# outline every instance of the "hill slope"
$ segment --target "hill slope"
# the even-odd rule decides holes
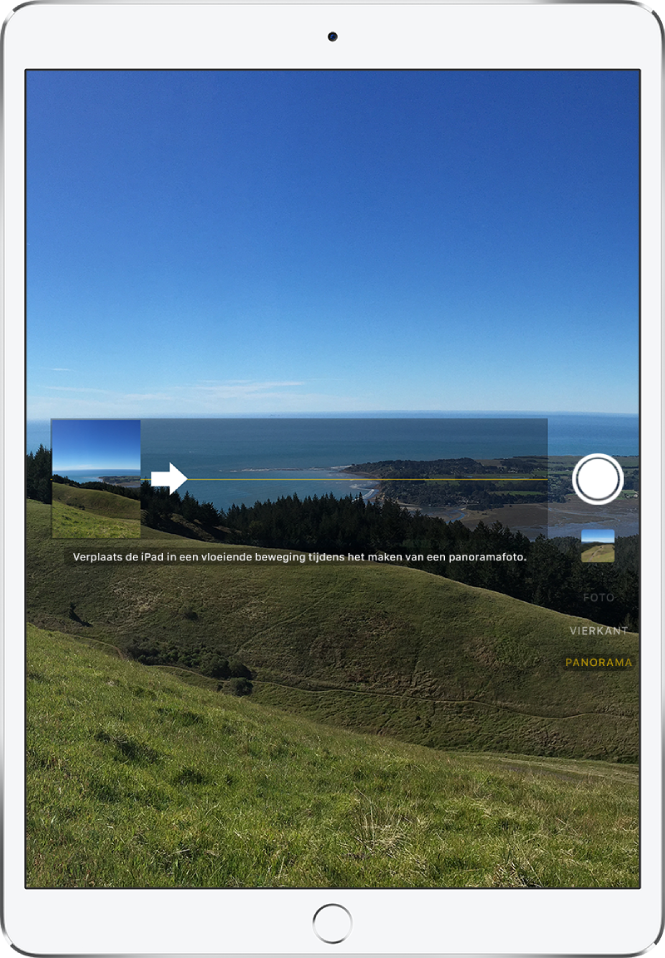
[[[51,482],[53,503],[52,510],[52,537],[62,539],[73,538],[139,538],[141,534],[140,523],[140,504],[138,500],[116,495],[107,491],[74,487],[61,483]]]
[[[93,489],[71,486],[62,483],[52,482],[52,496],[55,501],[102,516],[117,518],[138,520],[140,516],[140,501],[136,499],[114,494],[105,490]]]
[[[450,754],[328,728],[241,700],[186,686],[172,676],[87,646],[69,636],[28,627],[27,792],[27,883],[29,887],[452,887],[568,887],[635,886],[638,881],[637,769],[598,763],[483,755]]]
[[[255,701],[305,713],[319,720],[441,748],[488,749],[536,754],[635,761],[638,753],[637,708],[637,668],[611,671],[565,671],[564,659],[572,654],[632,656],[636,667],[637,636],[574,636],[571,630],[591,623],[410,568],[364,564],[235,563],[73,566],[63,562],[63,545],[49,538],[49,507],[29,502],[28,617],[33,623],[109,642],[121,648],[145,649],[149,659],[194,668],[210,654],[238,656],[253,672]],[[207,545],[171,537],[172,548],[193,553],[210,551]],[[216,551],[268,554],[273,550],[214,546]],[[77,607],[77,621],[68,614],[71,602]]]

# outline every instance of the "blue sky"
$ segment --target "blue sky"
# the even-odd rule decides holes
[[[402,410],[636,412],[638,301],[638,77],[636,72],[232,72],[28,72],[28,418],[201,416]]]
[[[53,420],[51,426],[52,454],[53,459],[52,468],[54,474],[66,474],[66,471],[88,469],[94,470],[101,469],[121,470],[125,469],[140,470],[140,421],[122,420]]]
[[[581,541],[584,543],[598,543],[611,544],[615,542],[615,531],[610,529],[582,529],[581,534]]]

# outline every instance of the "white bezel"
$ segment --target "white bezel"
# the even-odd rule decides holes
[[[4,27],[5,323],[5,595],[13,598],[4,608],[5,663],[4,928],[17,949],[33,954],[162,953],[324,954],[332,949],[345,954],[635,954],[647,948],[660,935],[661,921],[661,340],[661,33],[659,20],[641,5],[625,3],[555,4],[249,4],[26,4],[11,16]],[[572,68],[639,69],[641,73],[641,374],[642,524],[641,888],[632,890],[122,890],[26,890],[24,886],[23,684],[23,589],[24,544],[23,511],[10,505],[23,496],[24,294],[24,73],[25,69],[98,68],[365,68]],[[344,905],[353,914],[353,932],[347,940],[331,947],[312,932],[312,915],[330,900]],[[328,43],[326,34],[334,28],[345,42]]]

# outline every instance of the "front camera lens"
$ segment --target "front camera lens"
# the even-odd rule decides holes
[[[332,42],[336,41],[338,39],[338,35],[337,33],[333,31],[328,34],[328,40]]]

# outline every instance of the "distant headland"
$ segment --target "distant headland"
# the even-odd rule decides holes
[[[141,484],[141,478],[136,476],[116,475],[103,475],[99,477],[99,481],[109,485],[113,485],[128,488],[139,488]]]

